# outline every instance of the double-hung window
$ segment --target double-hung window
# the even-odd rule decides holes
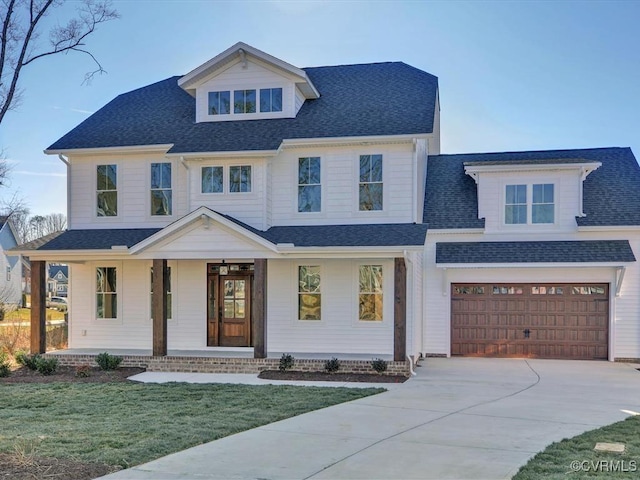
[[[256,89],[250,90],[238,90],[234,91],[234,114],[252,113],[256,113]]]
[[[96,267],[96,318],[101,319],[113,319],[117,318],[117,271],[115,267]]]
[[[96,209],[96,213],[98,217],[102,217],[117,216],[117,165],[113,164],[107,165],[97,165],[97,177],[96,196],[97,200]]]
[[[172,169],[171,163],[151,163],[151,215],[160,216],[172,215]]]
[[[231,166],[229,169],[229,192],[234,193],[246,193],[251,192],[251,165],[246,165],[244,166]]]
[[[382,155],[361,155],[359,163],[359,211],[366,211],[383,210],[383,190]]]
[[[320,266],[298,266],[298,320],[321,320],[321,285]]]
[[[260,89],[260,112],[282,112],[282,88],[270,88],[268,89]]]
[[[383,267],[380,265],[360,265],[359,270],[359,321],[383,321]]]
[[[554,184],[519,184],[517,185],[506,185],[505,196],[505,224],[509,225],[522,224],[553,224],[555,220]]]
[[[230,114],[230,91],[216,91],[214,92],[209,92],[208,99],[208,113],[211,115]]]
[[[304,158],[299,158],[298,179],[298,212],[321,212],[321,166],[319,157],[306,157]]]
[[[201,193],[223,193],[223,166],[208,166],[201,168]]]

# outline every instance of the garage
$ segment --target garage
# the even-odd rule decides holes
[[[451,286],[451,354],[463,356],[552,358],[557,359],[608,359],[609,310],[609,284],[575,283],[570,284],[538,283],[534,284],[512,283],[470,284],[456,283]]]

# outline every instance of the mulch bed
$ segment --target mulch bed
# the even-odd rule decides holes
[[[112,473],[121,469],[120,467],[96,463],[82,463],[67,459],[37,457],[27,454],[15,453],[13,454],[0,454],[0,479],[15,480],[89,480]]]
[[[12,371],[8,377],[0,378],[0,384],[5,383],[52,383],[56,382],[77,383],[98,383],[127,382],[127,377],[144,372],[145,368],[129,367],[122,367],[115,370],[107,371],[103,371],[97,367],[91,368],[88,372],[88,376],[84,377],[76,375],[76,367],[59,366],[54,374],[45,376],[36,371],[33,371],[25,367],[20,367]]]
[[[338,373],[316,372],[288,371],[270,370],[264,370],[257,376],[262,379],[279,380],[318,381],[331,382],[353,382],[376,383],[403,383],[409,378],[401,375],[385,375],[362,373]]]

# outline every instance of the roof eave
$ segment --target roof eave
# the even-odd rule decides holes
[[[106,147],[77,148],[61,149],[45,149],[43,152],[48,155],[57,155],[61,154],[66,155],[72,154],[77,155],[101,154],[106,155],[119,155],[125,153],[166,153],[172,148],[174,144],[154,144],[152,145],[140,145],[128,146]]]

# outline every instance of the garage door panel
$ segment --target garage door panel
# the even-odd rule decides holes
[[[608,352],[608,284],[454,284],[452,288],[452,355],[592,359],[599,358],[606,359]]]

